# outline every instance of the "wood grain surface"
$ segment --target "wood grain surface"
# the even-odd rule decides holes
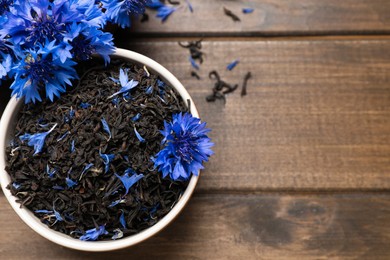
[[[181,215],[162,232],[144,243],[119,251],[95,254],[75,251],[58,246],[37,235],[19,219],[0,191],[0,259],[241,259],[390,259],[390,4],[389,0],[302,0],[298,1],[278,0],[190,0],[195,10],[193,14],[183,5],[163,24],[154,17],[155,12],[149,10],[149,21],[145,23],[135,22],[132,30],[116,31],[117,46],[137,51],[154,59],[170,70],[184,85],[193,98],[202,118],[213,130],[210,135],[215,143],[215,153],[203,172],[195,194]],[[240,97],[240,90],[227,96],[226,102],[207,103],[205,99],[215,82],[207,77],[211,70],[217,70],[226,82],[241,85],[245,74],[250,70],[253,76],[248,85],[248,96]],[[205,60],[198,72],[202,80],[191,77],[192,68],[188,60],[188,50],[179,47],[178,41],[195,40],[204,37],[203,48]],[[240,16],[241,22],[234,22],[223,14],[223,6]],[[237,58],[241,61],[233,71],[226,71],[226,65]],[[240,11],[244,7],[254,7],[254,13],[245,15]],[[5,104],[4,89],[0,89],[0,111]]]
[[[195,10],[192,14],[187,8],[184,0],[182,5],[163,25],[155,16],[155,11],[148,11],[150,17],[149,21],[141,24],[135,22],[134,30],[139,34],[165,35],[223,35],[308,35],[363,34],[390,33],[390,6],[388,0],[346,0],[342,1],[334,0],[319,1],[307,0],[293,1],[283,0],[190,0]],[[241,18],[241,22],[235,22],[222,11],[225,6]],[[241,9],[246,7],[250,7],[255,9],[254,13],[244,15]]]
[[[214,40],[204,42],[205,61],[198,72],[202,79],[198,81],[190,76],[192,68],[188,60],[188,50],[181,48],[176,41],[146,41],[118,45],[143,53],[164,65],[181,80],[193,98],[203,119],[213,129],[211,136],[216,144],[214,156],[202,174],[199,190],[304,190],[365,189],[386,189],[390,187],[390,86],[389,82],[390,48],[388,40],[310,40],[218,41]],[[225,81],[241,85],[246,72],[251,70],[253,77],[248,84],[248,96],[240,97],[240,89],[227,97],[227,102],[206,103],[205,98],[211,92],[214,82],[207,77],[210,70],[218,70]],[[240,59],[239,65],[232,71],[226,71],[226,65],[234,59]]]
[[[86,253],[70,250],[56,245],[39,236],[24,224],[7,204],[3,195],[0,195],[0,231],[0,259],[7,259],[288,259],[389,259],[390,217],[390,194],[353,194],[315,195],[294,194],[198,194],[194,196],[185,211],[166,229],[148,241],[130,248],[108,253]]]

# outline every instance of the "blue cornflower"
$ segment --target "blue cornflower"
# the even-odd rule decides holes
[[[232,70],[238,65],[239,61],[238,59],[236,60],[235,60],[229,64],[227,66],[227,70],[231,71]]]
[[[149,0],[102,0],[103,6],[106,10],[105,15],[107,18],[107,20],[117,24],[123,28],[130,27],[131,23],[131,16],[136,15],[140,15],[144,13],[146,5],[151,1]]]
[[[59,97],[61,93],[66,92],[66,85],[72,85],[70,80],[77,77],[75,69],[73,67],[76,63],[68,59],[64,63],[52,55],[56,48],[53,42],[46,44],[44,48],[40,43],[35,49],[30,49],[19,53],[20,57],[20,60],[13,69],[15,73],[15,79],[10,88],[13,90],[11,95],[16,95],[17,98],[25,97],[25,103],[38,101],[42,101],[40,93],[44,88],[47,96],[52,102],[55,96]]]
[[[109,54],[110,55],[114,53],[113,38],[111,33],[107,33],[100,30],[96,27],[83,23],[73,23],[68,30],[64,37],[64,44],[59,52],[63,62],[67,57],[72,57],[75,59],[83,61],[91,59],[93,54],[97,54],[101,55],[107,64],[110,60]]]
[[[120,176],[115,173],[115,174],[121,181],[126,190],[125,196],[126,195],[127,195],[129,191],[130,188],[137,182],[145,176],[142,174],[138,174],[131,169],[130,168],[126,170],[123,176]],[[129,172],[132,175],[130,176],[129,177]]]
[[[105,173],[107,173],[109,169],[110,165],[111,164],[109,163],[115,159],[115,155],[113,154],[102,154],[100,150],[99,153],[99,154],[102,159],[105,166]]]
[[[121,89],[117,92],[108,97],[109,98],[115,97],[117,95],[129,92],[129,91],[135,87],[139,84],[139,82],[134,80],[133,79],[129,81],[127,73],[122,69],[120,69],[119,82],[121,86]],[[114,82],[118,80],[114,79],[113,79]]]
[[[39,153],[42,151],[45,141],[45,139],[49,133],[50,133],[54,130],[57,125],[56,123],[49,131],[41,133],[31,134],[25,134],[19,137],[21,141],[28,141],[28,145],[34,147],[34,155]]]
[[[32,0],[28,1],[18,1],[18,4],[15,4],[8,14],[8,20],[4,27],[4,32],[9,35],[14,43],[18,45],[23,45],[27,48],[32,48],[35,44],[39,43],[43,44],[47,41],[51,41],[55,40],[56,44],[60,44],[70,25],[74,23],[82,23],[94,27],[101,27],[104,23],[104,19],[101,10],[94,4],[94,0]]]
[[[181,114],[174,114],[172,122],[164,122],[164,130],[160,131],[164,137],[162,141],[164,147],[156,156],[154,163],[158,170],[162,172],[164,178],[168,175],[174,180],[185,180],[189,179],[191,174],[198,175],[199,170],[204,168],[202,165],[203,161],[208,161],[209,156],[213,154],[211,147],[214,145],[207,136],[207,133],[211,130],[206,128],[206,123],[201,123],[200,119],[193,117],[190,113]]]
[[[91,229],[86,231],[84,235],[79,238],[80,240],[87,241],[96,241],[99,237],[99,236],[108,234],[109,233],[105,230],[105,226],[101,226],[98,228]]]

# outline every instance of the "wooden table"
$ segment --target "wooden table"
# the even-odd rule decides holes
[[[114,252],[94,254],[74,251],[53,244],[30,230],[15,214],[0,194],[0,258],[41,259],[85,259],[287,259],[390,259],[390,9],[390,2],[386,0],[302,0],[298,1],[276,0],[231,1],[225,0],[192,0],[194,15],[184,8],[172,15],[164,25],[156,20],[151,11],[149,22],[136,25],[132,32],[123,32],[118,35],[117,46],[131,49],[147,55],[165,66],[182,81],[195,101],[202,118],[213,130],[211,136],[216,144],[215,155],[206,166],[195,194],[181,216],[164,231],[148,241],[130,248]],[[241,97],[239,91],[227,96],[227,102],[206,103],[205,97],[210,93],[214,83],[207,75],[212,70],[218,70],[225,81],[240,84],[246,72],[251,71],[253,76],[248,85],[248,96]],[[203,51],[207,54],[199,72],[201,81],[190,76],[192,69],[188,61],[188,50],[179,47],[178,41],[196,40],[203,37]],[[242,22],[234,22],[223,14],[223,5],[240,16]],[[240,59],[240,63],[232,72],[226,71],[226,65],[234,59]],[[246,15],[241,13],[241,7],[254,7],[256,12]]]

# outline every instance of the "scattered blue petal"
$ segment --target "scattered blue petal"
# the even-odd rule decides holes
[[[108,140],[110,140],[112,136],[111,133],[109,126],[107,122],[103,117],[101,120],[103,127],[104,130],[109,136]]]
[[[99,237],[99,236],[108,234],[109,233],[105,230],[105,226],[101,226],[97,229],[98,228],[91,229],[86,231],[84,235],[79,238],[80,240],[87,241],[96,241]]]
[[[111,239],[114,240],[122,238],[124,235],[122,231],[118,228],[119,229],[115,229],[114,232],[114,234]]]
[[[140,112],[139,114],[138,112],[131,120],[134,122],[139,120],[141,116]]]
[[[68,177],[66,179],[66,186],[67,184],[68,188],[72,188],[78,184],[76,181],[74,181]]]
[[[121,203],[125,203],[127,201],[124,199],[121,199],[114,201],[107,207],[111,208]]]
[[[87,109],[92,106],[92,105],[88,103],[84,103],[84,102],[80,104],[80,107],[84,109]]]
[[[189,60],[193,68],[196,68],[194,69],[199,70],[199,66],[194,59],[193,59],[190,55]]]
[[[115,159],[115,155],[113,154],[102,154],[100,150],[99,153],[99,154],[102,159],[105,166],[105,172],[106,174],[109,170],[110,162],[114,160]]]
[[[85,166],[81,174],[79,179],[81,179],[86,172],[90,169],[91,169],[91,166],[92,168],[94,164],[93,163],[89,163],[89,164]]]
[[[54,185],[52,188],[55,190],[63,190],[66,188],[63,187],[58,185]]]
[[[63,219],[59,212],[57,212],[53,207],[54,214],[56,218],[56,222],[59,221],[63,221]]]
[[[123,210],[120,217],[120,219],[119,219],[121,224],[124,229],[128,229],[127,228],[125,217]]]
[[[227,70],[231,71],[232,70],[238,65],[239,61],[240,60],[234,60],[234,61],[227,65]]]
[[[44,210],[35,210],[34,212],[38,214],[52,214],[53,212],[54,211]]]
[[[15,189],[19,189],[21,186],[22,185],[16,182],[13,182],[12,185]]]
[[[245,15],[246,14],[253,13],[254,9],[252,8],[243,8],[242,11]]]
[[[145,93],[149,95],[153,93],[153,86],[150,86],[146,89]]]
[[[193,13],[194,12],[193,7],[189,0],[186,0],[187,5],[191,13]]]
[[[34,147],[34,155],[35,155],[41,152],[43,148],[45,141],[46,137],[54,130],[57,125],[56,123],[49,131],[41,133],[31,134],[25,134],[19,137],[21,141],[27,141],[28,139],[28,146],[30,146]]]
[[[73,153],[75,152],[75,140],[72,140],[71,143],[70,152]]]
[[[169,175],[172,180],[186,180],[190,178],[191,174],[198,175],[200,169],[203,169],[202,161],[208,161],[208,158],[214,153],[210,148],[214,145],[207,136],[207,134],[210,130],[206,128],[206,123],[201,123],[200,119],[194,117],[188,113],[182,113],[178,114],[174,114],[172,122],[164,121],[164,129],[160,131],[164,138],[163,137],[162,143],[165,147],[155,156],[154,163],[155,167],[162,173],[164,178]]]
[[[56,169],[50,170],[50,168],[48,164],[47,163],[46,170],[47,175],[48,173],[49,178],[53,178],[56,172]]]
[[[133,80],[133,79],[129,81],[127,73],[122,69],[120,69],[120,75],[119,79],[121,87],[121,89],[117,92],[108,97],[111,98],[112,98],[116,96],[116,95],[123,94],[128,92],[132,89],[136,87],[139,83],[138,81]]]
[[[59,142],[66,138],[66,137],[69,133],[69,131],[65,132],[58,140],[57,138],[57,142]]]
[[[134,174],[130,176],[126,173],[122,176],[120,176],[115,173],[116,176],[120,179],[126,190],[126,191],[125,195],[127,195],[129,191],[130,188],[137,182],[145,176],[142,174]]]
[[[139,133],[135,127],[134,126],[134,131],[136,136],[141,143],[144,142],[145,142],[145,140]]]
[[[116,97],[112,99],[112,104],[113,102],[114,106],[118,106],[120,101],[119,97]]]

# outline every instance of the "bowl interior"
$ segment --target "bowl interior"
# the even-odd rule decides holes
[[[15,201],[16,199],[6,187],[11,181],[10,177],[5,170],[6,164],[6,158],[5,149],[10,144],[16,121],[18,112],[22,107],[23,101],[11,98],[2,116],[0,123],[0,183],[5,196],[12,207],[21,219],[29,226],[38,233],[49,240],[65,247],[86,251],[107,251],[114,250],[130,246],[141,242],[159,232],[173,220],[178,215],[190,198],[194,190],[199,176],[192,176],[188,186],[180,199],[168,214],[153,226],[137,234],[117,240],[109,241],[98,241],[92,242],[79,240],[51,229],[44,224],[30,211],[24,208],[20,208],[20,204]],[[127,50],[117,48],[114,57],[126,59],[132,62],[144,65],[151,71],[157,74],[176,89],[187,105],[186,99],[191,101],[191,112],[193,116],[199,117],[197,110],[190,96],[181,83],[165,68],[156,62],[140,54]]]

